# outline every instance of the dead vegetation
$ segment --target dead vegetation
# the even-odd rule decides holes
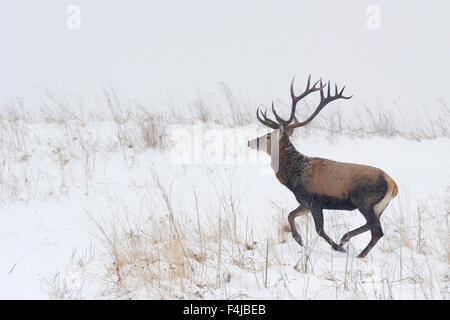
[[[97,172],[108,171],[107,161],[116,156],[131,170],[139,171],[137,158],[146,152],[167,151],[170,147],[167,128],[171,124],[191,124],[196,120],[228,127],[246,126],[254,122],[254,104],[237,97],[223,84],[221,99],[200,95],[182,111],[170,103],[165,114],[129,101],[123,102],[111,87],[104,90],[105,107],[94,112],[89,111],[78,96],[45,95],[39,115],[30,111],[21,99],[3,105],[0,114],[0,203],[44,201],[54,199],[71,201],[70,184],[81,181],[85,199],[100,193],[112,207],[97,205],[85,209],[95,233],[104,246],[95,253],[75,253],[65,273],[61,270],[48,280],[50,297],[57,299],[84,299],[84,283],[100,282],[101,297],[122,299],[143,297],[161,299],[256,298],[260,297],[310,299],[325,297],[340,299],[400,299],[404,298],[447,299],[449,284],[448,270],[434,269],[433,262],[450,263],[449,195],[439,195],[441,202],[431,200],[412,205],[409,195],[403,193],[381,220],[386,229],[375,259],[358,260],[353,256],[359,241],[350,244],[348,255],[337,256],[321,245],[310,216],[301,217],[297,223],[305,241],[305,248],[301,250],[291,239],[286,219],[289,208],[280,200],[266,202],[269,223],[251,220],[245,206],[245,191],[232,189],[233,179],[210,185],[214,198],[200,190],[184,189],[192,195],[190,202],[177,203],[180,193],[173,193],[170,177],[162,177],[161,173],[147,176],[149,185],[137,181],[135,190],[144,190],[139,206],[126,204],[126,197],[111,196],[105,186],[114,179],[98,181]],[[375,135],[383,137],[400,137],[417,140],[449,137],[450,107],[440,99],[431,113],[422,108],[406,112],[384,112],[382,107],[362,106],[356,117],[347,117],[348,110],[341,107],[330,109],[299,134],[306,136],[322,134],[332,140],[339,136],[366,137]],[[327,215],[327,227],[332,237],[336,239],[351,228],[337,215]],[[309,104],[299,109],[299,118],[310,114]],[[411,120],[412,114],[422,119]],[[143,211],[136,217],[137,208]]]

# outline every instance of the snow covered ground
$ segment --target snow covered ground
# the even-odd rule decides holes
[[[114,121],[85,121],[40,122],[2,120],[1,130],[0,179],[0,298],[124,299],[128,298],[177,299],[184,298],[209,299],[448,299],[450,280],[449,266],[450,260],[450,141],[448,137],[414,140],[399,136],[387,137],[352,136],[318,131],[308,134],[296,133],[293,138],[294,145],[304,154],[376,166],[388,173],[399,185],[399,194],[384,212],[381,220],[385,235],[365,259],[355,258],[370,239],[367,233],[351,239],[347,253],[335,252],[316,234],[311,216],[297,218],[297,224],[306,246],[302,248],[291,238],[286,215],[297,206],[293,195],[277,181],[265,164],[254,164],[254,152],[246,149],[246,137],[256,131],[256,125],[232,127],[237,136],[235,148],[224,148],[229,160],[226,164],[205,163],[180,164],[174,161],[174,144],[169,141],[154,148],[149,148],[145,135],[137,135],[139,125],[124,126]],[[325,211],[325,230],[336,241],[347,231],[363,224],[364,220],[358,211]],[[199,124],[191,130],[224,132],[228,127]],[[247,150],[238,163],[235,157],[239,150]]]

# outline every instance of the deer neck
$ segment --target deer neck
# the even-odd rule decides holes
[[[289,180],[294,173],[299,171],[306,158],[304,155],[297,151],[293,145],[290,141],[288,136],[284,135],[279,141],[279,148],[278,163],[274,162],[277,161],[274,156],[272,159],[272,168],[274,169],[276,176],[281,183],[285,185],[288,185]]]

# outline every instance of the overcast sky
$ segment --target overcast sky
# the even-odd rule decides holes
[[[54,86],[64,91],[80,93],[87,98],[96,94],[103,83],[113,83],[125,97],[136,99],[142,103],[167,101],[169,96],[176,101],[184,101],[196,95],[198,90],[209,92],[216,90],[219,82],[224,81],[237,94],[258,101],[269,101],[273,98],[289,99],[289,81],[295,73],[299,90],[303,87],[308,73],[346,85],[349,94],[355,95],[354,102],[382,100],[388,102],[398,99],[420,102],[443,97],[450,101],[450,0],[418,1],[411,0],[379,1],[354,0],[350,1],[248,1],[155,1],[114,1],[110,0],[80,1],[46,0],[34,1],[0,0],[0,103],[21,95],[31,104],[43,86]],[[66,26],[69,15],[66,11],[69,5],[77,5],[80,9],[80,30],[71,30]],[[366,23],[377,14],[367,8],[375,4],[380,11],[379,29],[369,29]]]

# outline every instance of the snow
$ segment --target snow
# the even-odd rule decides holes
[[[41,123],[21,122],[11,126],[10,137],[3,132],[0,178],[0,299],[91,298],[95,299],[126,298],[294,299],[447,299],[449,289],[449,230],[448,226],[450,163],[450,140],[444,137],[419,141],[397,137],[356,137],[320,134],[307,136],[295,135],[292,140],[297,149],[307,155],[376,166],[388,173],[399,185],[399,194],[386,209],[381,219],[385,235],[365,259],[355,258],[369,240],[369,233],[352,238],[347,253],[335,252],[316,234],[311,216],[296,219],[306,247],[302,249],[283,228],[287,225],[287,214],[297,206],[293,195],[259,164],[249,162],[234,164],[179,164],[174,162],[171,145],[159,150],[122,145],[117,137],[117,124],[112,121],[86,123]],[[347,230],[361,226],[365,222],[359,212],[329,212],[325,213],[325,230],[336,242]],[[116,274],[111,248],[98,225],[102,226],[122,258],[120,271]],[[246,137],[256,127],[234,127]],[[267,243],[268,253],[267,278],[265,278]],[[195,269],[191,275],[188,264]]]

